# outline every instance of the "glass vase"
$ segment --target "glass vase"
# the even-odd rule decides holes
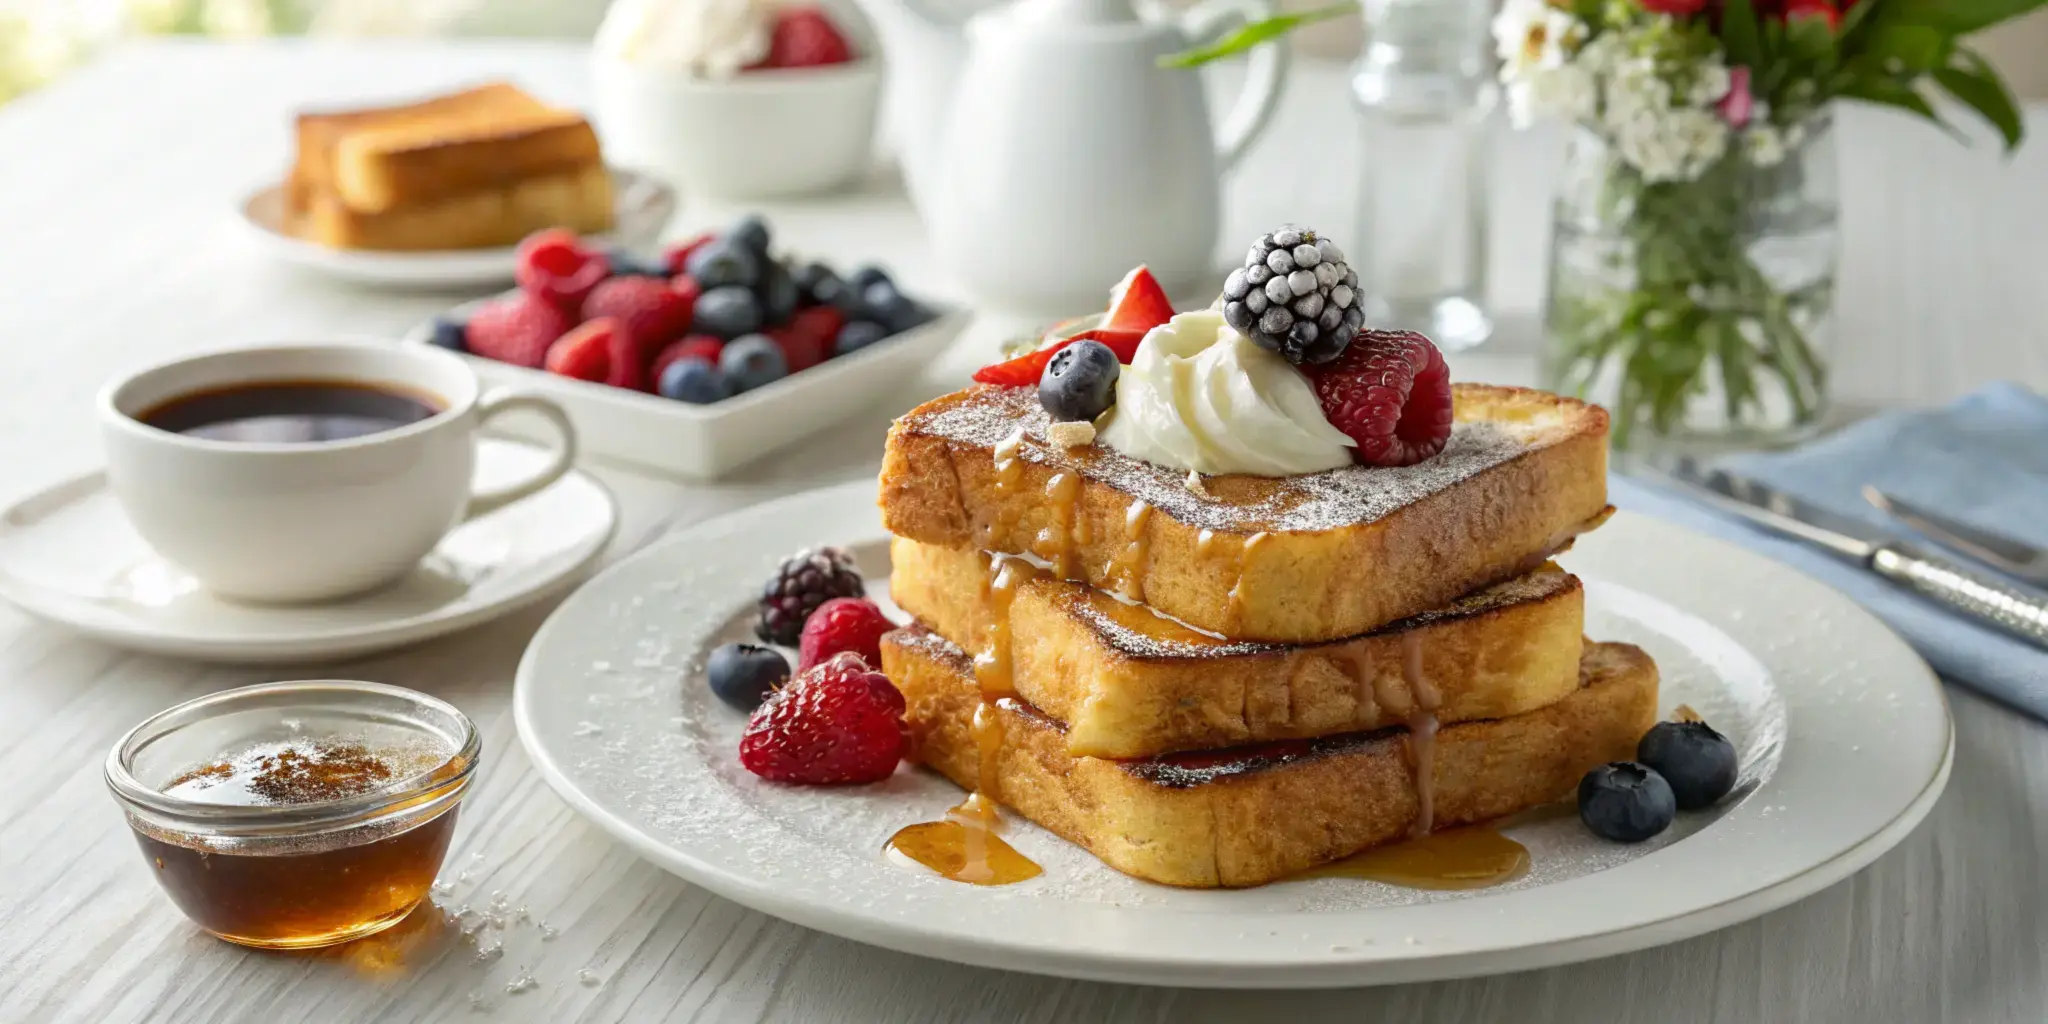
[[[1581,128],[1571,140],[1554,215],[1545,366],[1548,387],[1605,405],[1611,414],[1614,446],[1623,451],[1702,451],[1785,446],[1813,432],[1828,409],[1829,366],[1833,352],[1833,298],[1837,261],[1837,168],[1832,120],[1825,115],[1772,135],[1773,147],[1757,146],[1740,133],[1732,138],[1727,154],[1692,181],[1646,182],[1601,135]]]

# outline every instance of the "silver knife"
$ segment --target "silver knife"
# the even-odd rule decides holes
[[[1867,524],[1842,516],[1740,476],[1701,465],[1696,459],[1680,458],[1670,473],[1676,483],[1708,504],[1777,532],[1822,547],[1922,596],[2048,650],[2048,600],[1971,571],[1955,563],[1898,543]]]

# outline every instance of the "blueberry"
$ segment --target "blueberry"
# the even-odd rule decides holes
[[[885,278],[868,286],[862,291],[861,300],[865,318],[881,323],[894,333],[910,330],[930,320],[933,314],[895,288],[893,283]]]
[[[456,352],[467,352],[466,323],[448,316],[434,318],[430,343],[435,346]]]
[[[764,322],[771,326],[778,326],[787,322],[796,310],[799,299],[799,289],[788,268],[780,263],[770,263],[764,273],[760,291]]]
[[[1095,340],[1083,340],[1066,346],[1053,356],[1041,377],[1038,389],[1041,405],[1057,420],[1090,421],[1105,412],[1114,401],[1114,392],[1120,369],[1116,354],[1107,346]]]
[[[811,305],[831,304],[833,296],[846,292],[845,284],[832,269],[823,263],[811,262],[795,269],[792,274],[802,302]]]
[[[868,346],[889,336],[890,332],[883,325],[870,321],[857,321],[847,322],[841,329],[835,341],[833,352],[834,356],[841,356]]]
[[[758,331],[763,327],[763,313],[760,302],[752,290],[743,286],[729,285],[706,290],[699,298],[693,312],[692,331],[728,340]]]
[[[1580,782],[1577,794],[1580,817],[1590,830],[1601,837],[1623,843],[1639,842],[1659,834],[1671,824],[1676,812],[1675,798],[1668,782],[1655,771],[1635,762],[1615,762],[1589,771]]]
[[[1732,790],[1738,777],[1737,755],[1732,743],[1704,722],[1659,722],[1642,737],[1637,750],[1638,760],[1664,777],[1674,795],[1678,809],[1689,810],[1710,806]]]
[[[685,271],[705,290],[731,285],[752,288],[760,282],[766,260],[760,253],[728,237],[714,240],[697,249],[686,262]]]
[[[664,368],[657,385],[657,391],[661,396],[693,404],[712,404],[733,394],[733,384],[720,369],[707,360],[700,358],[686,358],[674,361]]]
[[[770,233],[765,218],[757,214],[745,216],[726,231],[725,238],[763,256],[767,255],[770,242]]]
[[[721,352],[720,367],[737,391],[743,392],[756,388],[788,375],[787,359],[781,348],[765,335],[749,334],[731,341]]]
[[[870,287],[879,281],[893,283],[887,272],[880,267],[872,264],[857,268],[848,279],[849,284],[858,294],[865,294]]]
[[[611,249],[605,254],[613,276],[634,276],[667,277],[666,266],[662,261],[641,256],[624,249]]]
[[[760,705],[773,690],[792,676],[789,664],[784,655],[769,647],[746,643],[728,643],[715,648],[707,659],[706,672],[710,688],[718,698],[738,710],[750,712]]]

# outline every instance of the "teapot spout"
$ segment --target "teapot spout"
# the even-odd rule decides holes
[[[943,177],[944,141],[953,97],[964,67],[968,43],[962,25],[981,5],[969,0],[857,0],[874,25],[888,63],[883,129],[897,154],[912,200],[922,211],[930,201],[931,191]]]

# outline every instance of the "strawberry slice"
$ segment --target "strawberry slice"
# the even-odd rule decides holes
[[[1102,342],[1115,353],[1120,363],[1128,364],[1134,356],[1139,343],[1147,332],[1140,330],[1113,330],[1103,328],[1080,332],[1055,344],[1007,361],[983,367],[972,376],[974,381],[1009,387],[1035,387],[1055,354],[1075,341],[1092,340]]]
[[[1106,329],[1145,331],[1167,322],[1175,313],[1162,287],[1146,266],[1140,265],[1127,274],[1111,292],[1108,316],[1104,324]]]

